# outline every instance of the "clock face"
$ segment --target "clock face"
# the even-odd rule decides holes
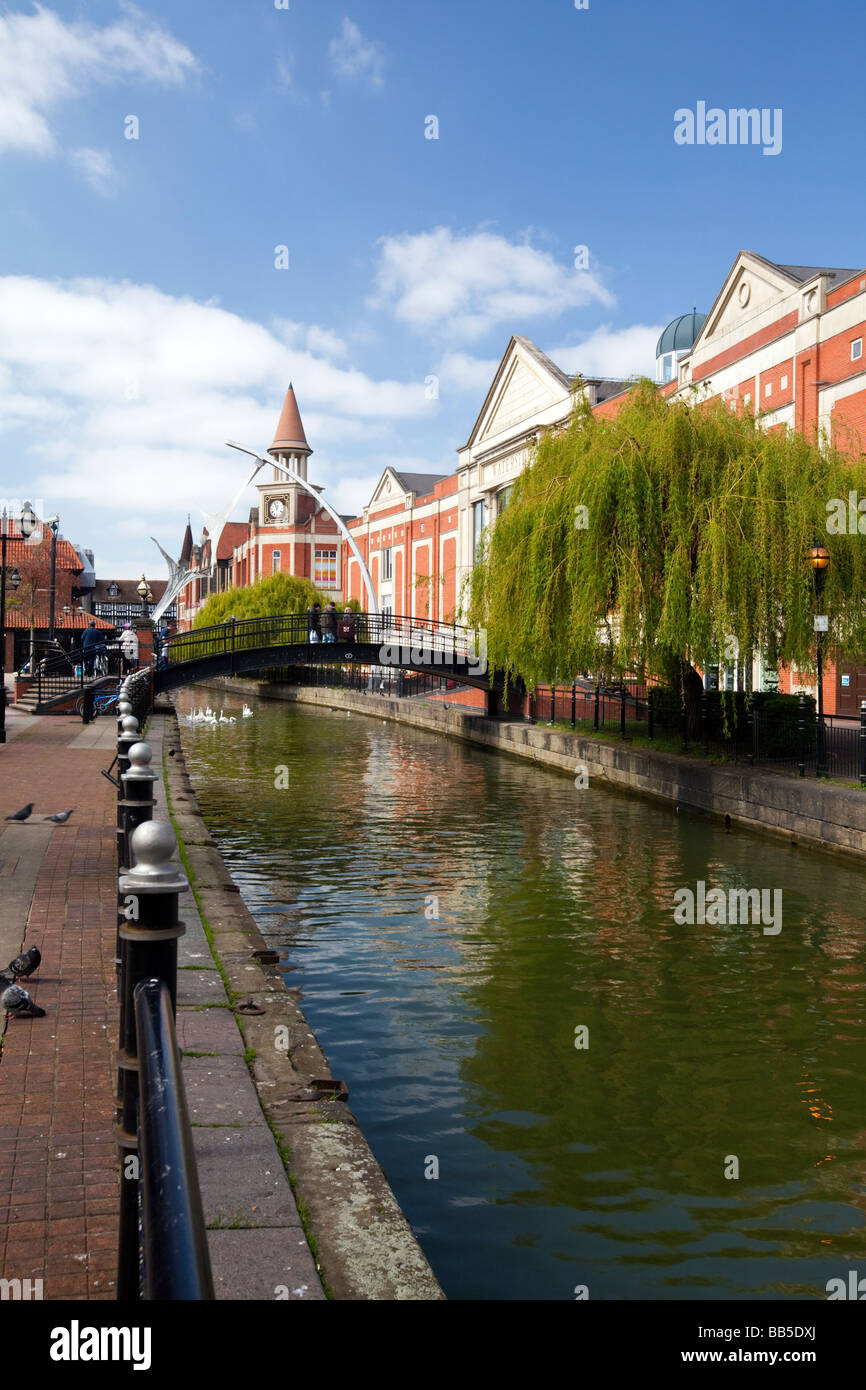
[[[285,503],[280,499],[272,499],[268,505],[268,516],[274,519],[281,519],[285,513]]]

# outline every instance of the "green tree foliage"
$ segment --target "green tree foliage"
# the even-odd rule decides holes
[[[281,572],[259,581],[247,588],[232,588],[211,596],[201,608],[193,625],[194,629],[217,625],[233,615],[237,620],[304,612],[317,600],[323,607],[329,600],[307,579]]]
[[[768,430],[760,419],[731,411],[722,401],[665,401],[650,381],[640,381],[615,420],[597,418],[579,396],[568,430],[542,438],[530,466],[517,479],[508,505],[490,531],[469,585],[470,619],[487,628],[490,666],[519,672],[530,686],[587,671],[613,677],[634,671],[688,687],[695,671],[730,659],[734,638],[741,658],[760,651],[768,662],[792,663],[800,670],[814,670],[813,614],[822,610],[831,617],[827,642],[852,657],[866,651],[866,539],[858,534],[831,534],[827,526],[831,500],[866,495],[866,460],[817,446],[800,434]],[[807,553],[816,535],[831,555],[823,597],[818,605]]]

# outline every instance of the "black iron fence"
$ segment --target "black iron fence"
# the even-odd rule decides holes
[[[283,683],[305,688],[349,689],[362,693],[372,693],[404,698],[429,695],[457,689],[459,683],[450,678],[435,676],[428,673],[366,667],[324,664],[319,665],[269,669],[263,672],[264,678],[271,682]]]
[[[125,679],[118,704],[117,789],[118,924],[115,961],[119,977],[120,1017],[117,1138],[121,1169],[121,1191],[117,1292],[118,1300],[163,1299],[210,1300],[214,1298],[205,1227],[175,1029],[178,940],[185,930],[179,916],[179,895],[190,886],[180,866],[172,860],[177,842],[169,824],[153,822],[155,772],[151,768],[151,749],[142,739],[142,724],[149,706],[152,668],[144,668]]]
[[[534,722],[570,724],[573,729],[590,725],[594,732],[617,731],[622,738],[642,737],[651,744],[660,740],[674,743],[685,752],[692,750],[805,776],[825,776],[866,786],[866,701],[862,705],[860,721],[830,715],[819,720],[812,697],[784,697],[759,691],[751,696],[743,692],[704,692],[700,699],[697,726],[689,719],[684,701],[670,690],[645,686],[634,676],[613,687],[582,678],[568,685],[540,687],[532,699],[531,716]]]

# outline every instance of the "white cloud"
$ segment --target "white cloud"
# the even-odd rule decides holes
[[[648,325],[638,324],[621,329],[613,329],[608,325],[602,325],[580,344],[553,348],[548,354],[557,365],[571,374],[626,379],[633,375],[655,376],[655,347],[664,325]]]
[[[94,192],[104,197],[111,197],[116,191],[118,178],[110,153],[106,150],[84,147],[70,151],[69,159],[72,166]]]
[[[279,318],[274,320],[273,327],[286,344],[293,347],[301,347],[312,353],[331,359],[341,359],[346,357],[348,349],[346,343],[330,330],[315,324],[308,325]]]
[[[510,332],[524,332],[527,320],[557,316],[590,303],[612,305],[615,300],[593,272],[560,265],[550,253],[525,244],[513,244],[500,235],[483,231],[462,235],[440,226],[431,232],[383,238],[376,278],[378,293],[371,306],[390,309],[396,317],[417,331],[435,330],[451,340],[476,341],[498,325],[507,324]]]
[[[462,352],[454,352],[443,357],[436,370],[441,382],[460,390],[470,392],[476,395],[481,394],[482,400],[490,386],[501,359],[481,359]]]
[[[57,139],[49,118],[57,106],[81,96],[94,84],[139,80],[177,86],[198,68],[191,50],[130,5],[125,5],[126,17],[103,28],[80,21],[69,23],[38,3],[32,15],[19,13],[0,15],[0,153],[16,150],[44,156],[56,151]]]
[[[372,379],[350,361],[338,365],[321,354],[324,347],[337,355],[345,346],[319,326],[292,325],[294,336],[247,320],[214,304],[176,298],[149,286],[93,280],[59,283],[25,277],[0,277],[0,433],[22,432],[25,447],[12,449],[20,474],[4,486],[9,495],[39,495],[60,511],[64,502],[86,504],[94,538],[105,530],[110,537],[114,517],[151,516],[169,550],[174,540],[159,527],[159,518],[224,505],[237,486],[244,466],[223,444],[230,437],[261,448],[270,444],[288,381],[293,380],[310,440],[326,470],[329,442],[362,441],[367,449],[393,437],[393,421],[423,417],[430,408],[422,384]]]
[[[383,47],[375,41],[365,38],[358,26],[347,17],[343,21],[338,36],[332,40],[329,46],[329,55],[335,72],[340,76],[352,79],[366,79],[374,87],[382,87],[384,83],[383,71],[385,59]]]

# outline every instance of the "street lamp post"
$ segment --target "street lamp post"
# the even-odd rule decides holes
[[[828,619],[826,615],[815,614],[814,627],[816,637],[818,716],[817,739],[817,764],[816,771],[818,776],[827,775],[826,745],[826,735],[824,719],[823,694],[823,633],[828,630]],[[830,561],[829,553],[816,537],[807,556],[812,567],[816,600],[820,599],[823,591],[826,574]]]
[[[7,577],[7,534],[9,517],[4,506],[0,515],[0,744],[6,744],[6,723],[5,719],[6,703],[5,670],[6,642],[6,599]],[[26,540],[38,524],[28,501],[18,520],[22,535]],[[9,570],[8,583],[13,592],[19,587],[21,580],[20,572],[15,566]]]
[[[49,602],[49,626],[48,635],[49,641],[53,641],[55,636],[55,606],[56,584],[56,564],[57,542],[59,526],[59,516],[53,515],[46,523],[52,532]]]

